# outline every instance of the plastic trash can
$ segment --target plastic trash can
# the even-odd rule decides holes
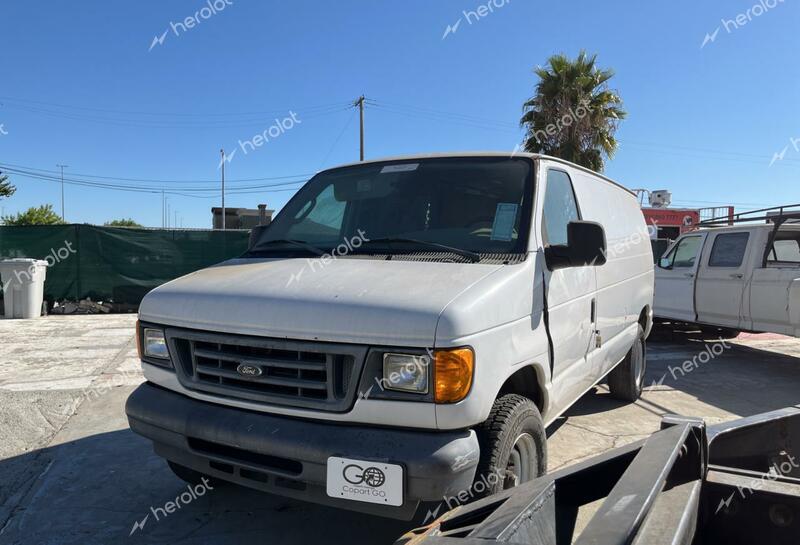
[[[4,298],[4,318],[30,319],[40,317],[43,301],[43,292],[47,266],[47,262],[43,260],[19,258],[0,261],[0,277]]]

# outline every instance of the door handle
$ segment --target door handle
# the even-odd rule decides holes
[[[693,273],[686,273],[683,275],[687,278],[694,278],[695,276],[695,274]]]
[[[735,274],[731,274],[730,276],[731,278],[742,279],[744,276],[745,275],[741,273],[737,273]]]

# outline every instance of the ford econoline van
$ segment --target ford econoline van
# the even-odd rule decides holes
[[[164,284],[147,295],[141,303],[137,333],[146,382],[131,394],[126,408],[132,430],[149,439],[177,475],[188,481],[228,481],[279,495],[397,518],[411,519],[421,503],[489,494],[530,480],[545,472],[547,455],[545,428],[604,377],[613,396],[633,402],[642,392],[646,362],[645,340],[652,325],[653,259],[647,228],[635,196],[623,187],[585,168],[551,157],[520,153],[472,153],[402,157],[347,165],[318,173],[297,192],[267,228],[254,231],[250,248],[243,256]]]

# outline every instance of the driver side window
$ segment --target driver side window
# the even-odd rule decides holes
[[[665,259],[669,267],[674,268],[693,268],[695,264],[702,240],[699,236],[686,237],[679,241],[677,245],[673,250]]]
[[[548,245],[566,245],[568,241],[567,232],[568,224],[573,221],[578,221],[580,217],[572,183],[567,173],[557,170],[549,170],[547,176],[547,184],[544,202],[543,219],[545,240]]]

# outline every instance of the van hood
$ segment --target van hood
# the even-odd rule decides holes
[[[234,259],[166,283],[150,292],[140,304],[140,319],[145,322],[210,331],[294,339],[370,344],[429,347],[434,345],[437,324],[442,311],[460,294],[504,266],[495,264],[468,264],[351,258],[328,259],[290,259]]]

